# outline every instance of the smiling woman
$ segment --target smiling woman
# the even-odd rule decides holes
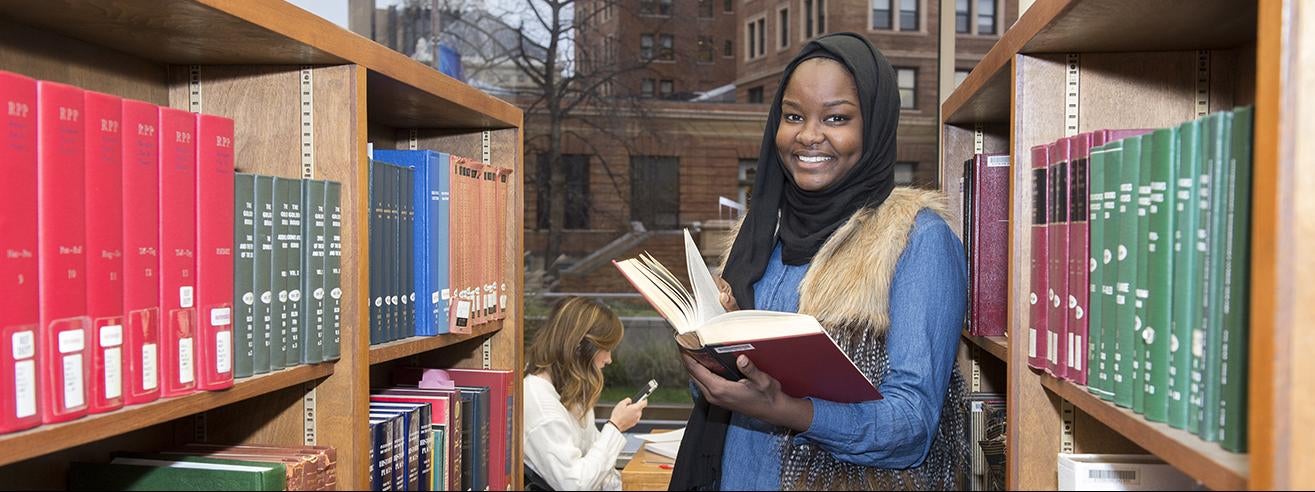
[[[823,191],[846,175],[857,163],[862,151],[863,118],[860,111],[858,92],[852,77],[841,63],[827,58],[814,58],[801,63],[782,97],[782,118],[775,137],[779,156],[796,186],[807,191]]]

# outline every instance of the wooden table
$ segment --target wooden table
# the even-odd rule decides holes
[[[672,476],[670,466],[675,460],[647,451],[647,443],[644,443],[621,472],[622,490],[630,491],[649,490],[667,490]]]

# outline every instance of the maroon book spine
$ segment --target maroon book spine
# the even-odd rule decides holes
[[[1089,274],[1094,265],[1090,262],[1088,192],[1089,172],[1089,159],[1094,133],[1083,133],[1071,138],[1071,160],[1069,172],[1068,195],[1069,199],[1068,256],[1069,314],[1067,331],[1066,352],[1068,378],[1082,385],[1087,383],[1088,352],[1087,348],[1089,292]]]
[[[195,349],[197,322],[195,301],[196,273],[195,267],[196,231],[196,179],[195,122],[192,113],[170,108],[159,108],[159,228],[160,250],[159,263],[160,307],[164,318],[161,340],[162,397],[185,395],[194,391],[196,384]]]
[[[1049,147],[1049,211],[1047,268],[1049,305],[1047,311],[1048,336],[1047,345],[1047,372],[1059,378],[1067,378],[1067,360],[1068,283],[1068,171],[1070,167],[1070,138],[1062,138]]]
[[[125,318],[124,349],[125,404],[138,404],[157,400],[160,394],[160,352],[161,322],[158,272],[159,266],[159,186],[158,151],[159,109],[156,105],[136,100],[123,100],[122,109],[123,127],[122,192],[124,256],[123,260],[124,270],[123,293]]]
[[[58,83],[38,81],[38,195],[39,333],[42,364],[39,376],[42,423],[66,422],[86,415],[88,408],[87,380],[90,374],[89,319],[87,309],[87,297],[84,179],[84,98],[82,89]]]
[[[1010,159],[1007,154],[978,154],[973,159],[973,200],[977,203],[971,208],[976,216],[973,220],[971,239],[975,256],[972,266],[973,288],[971,334],[979,336],[1001,336],[1005,334],[1006,321],[1008,258]]]
[[[0,70],[0,127],[5,129],[0,135],[0,221],[0,288],[0,296],[0,434],[35,427],[41,423],[38,372],[40,357],[38,349],[38,214],[37,139],[38,113],[36,80]]]
[[[210,115],[196,115],[196,257],[198,322],[197,357],[197,389],[213,391],[231,387],[234,379],[233,326],[234,258],[233,254],[234,226],[234,125],[231,119]]]
[[[1048,293],[1047,258],[1048,187],[1048,173],[1049,155],[1046,145],[1038,145],[1031,149],[1032,167],[1032,201],[1030,287],[1030,311],[1027,337],[1028,349],[1028,366],[1042,370],[1047,368],[1047,342],[1048,338],[1047,307],[1049,303]]]
[[[89,397],[89,413],[101,413],[121,407],[123,403],[123,277],[122,99],[116,96],[87,91],[85,95],[85,130],[87,281],[87,304],[92,330],[89,342],[91,346],[91,377],[87,382]]]

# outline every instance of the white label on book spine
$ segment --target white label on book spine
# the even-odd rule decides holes
[[[101,327],[99,334],[99,346],[105,348],[116,347],[122,345],[123,335],[122,325],[109,325]]]
[[[734,345],[713,348],[715,352],[720,354],[750,351],[755,349],[752,344],[738,344]]]
[[[144,390],[154,390],[158,385],[158,368],[157,345],[149,343],[142,346],[142,370],[141,374],[142,380],[142,386]]]
[[[15,362],[15,394],[16,418],[30,417],[36,414],[36,376],[34,359]]]
[[[1029,337],[1028,354],[1029,358],[1035,358],[1037,345],[1036,343],[1037,339],[1037,330],[1034,328],[1029,328]]]
[[[193,339],[189,337],[179,339],[178,344],[178,382],[184,384],[192,383],[195,379],[194,370]]]
[[[179,288],[180,304],[180,308],[189,308],[193,307],[194,301],[194,290],[192,286],[184,286]]]
[[[61,354],[65,354],[82,351],[85,347],[85,335],[84,330],[75,330],[62,331],[58,335],[58,349]]]
[[[85,389],[83,377],[83,356],[80,352],[75,354],[62,357],[63,383],[63,410],[81,407],[85,404]]]
[[[31,358],[35,355],[35,341],[34,332],[30,330],[26,330],[13,333],[11,339],[13,359],[20,360]]]
[[[457,318],[461,319],[465,319],[469,318],[471,310],[471,303],[467,300],[462,300],[458,301],[457,306],[456,314]]]
[[[224,330],[216,333],[216,368],[218,373],[222,374],[229,373],[232,369],[232,332],[228,330]]]
[[[121,353],[122,349],[118,347],[106,348],[103,355],[104,367],[103,391],[106,399],[114,399],[120,397],[122,393],[122,372]]]
[[[210,311],[210,324],[213,326],[226,326],[231,324],[231,308],[227,307],[223,307],[221,308],[215,308]]]
[[[1085,357],[1082,357],[1083,349],[1080,347],[1085,347],[1083,344],[1083,337],[1080,335],[1076,335],[1076,346],[1081,348],[1078,348],[1074,356],[1071,356],[1070,360],[1075,370],[1082,371],[1083,369],[1082,361]]]
[[[987,157],[987,167],[1008,167],[1010,163],[1009,156],[1005,155],[998,156],[991,156]]]

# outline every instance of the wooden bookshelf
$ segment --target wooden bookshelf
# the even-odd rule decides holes
[[[1008,361],[1009,345],[1008,338],[1003,336],[978,336],[970,335],[965,332],[962,337],[970,343],[980,348],[1000,361]]]
[[[955,197],[963,162],[975,152],[1008,152],[1014,167],[1011,183],[1008,338],[1025,341],[1029,324],[1029,220],[1031,209],[1030,147],[1065,137],[1066,54],[1080,55],[1081,78],[1077,112],[1079,133],[1104,128],[1154,128],[1170,126],[1195,117],[1195,58],[1200,50],[1209,50],[1208,108],[1212,112],[1247,104],[1255,104],[1251,279],[1248,453],[1230,453],[1187,432],[1144,420],[1142,416],[1092,397],[1083,387],[1028,369],[1025,343],[992,347],[993,340],[965,336],[965,344],[980,347],[994,359],[1003,353],[1008,375],[1008,488],[1013,489],[1054,489],[1064,405],[1076,408],[1073,438],[1077,452],[1151,452],[1214,489],[1315,487],[1315,469],[1304,464],[1315,450],[1315,444],[1299,437],[1315,413],[1315,360],[1299,356],[1315,348],[1315,337],[1300,324],[1315,314],[1315,268],[1301,252],[1315,246],[1315,200],[1298,185],[1314,178],[1315,169],[1305,165],[1315,151],[1302,136],[1311,133],[1313,100],[1299,89],[1315,82],[1311,61],[1315,48],[1315,6],[1298,0],[1222,0],[1143,2],[1135,0],[1037,0],[942,105],[942,188]]]
[[[238,380],[233,390],[200,393],[0,437],[0,483],[17,488],[63,488],[66,463],[75,460],[104,461],[113,450],[149,451],[196,441],[300,445],[308,441],[308,424],[315,443],[337,447],[339,486],[344,489],[368,489],[369,436],[366,416],[373,364],[415,355],[465,366],[522,371],[522,302],[523,116],[520,109],[285,2],[252,2],[244,0],[21,0],[0,4],[0,69],[185,110],[190,107],[193,69],[200,86],[201,111],[235,119],[236,170],[290,178],[307,176],[343,184],[341,360]],[[367,241],[369,173],[367,145],[408,148],[412,133],[420,140],[416,146],[480,159],[487,131],[491,163],[512,169],[512,197],[506,205],[506,249],[492,254],[505,263],[512,291],[505,321],[479,326],[471,337],[414,338],[372,349],[368,343],[369,245]],[[313,95],[313,162],[303,170],[300,143],[303,70],[309,70]],[[520,433],[520,408],[517,404],[511,432]],[[513,487],[523,482],[516,466]],[[520,463],[519,439],[512,460]]]

